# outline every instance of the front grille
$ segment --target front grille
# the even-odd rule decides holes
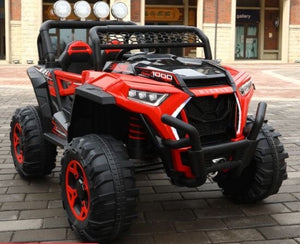
[[[199,132],[202,145],[206,145],[217,144],[228,141],[235,136],[235,130],[237,107],[235,98],[233,94],[228,95],[220,95],[216,98],[212,96],[199,97],[195,97],[191,99],[184,109],[188,119],[189,124],[193,125]]]
[[[196,78],[185,78],[184,81],[187,87],[191,88],[202,87],[211,87],[216,86],[227,85],[227,83],[226,78],[222,75],[219,77],[211,77],[209,78],[205,76],[206,77]]]

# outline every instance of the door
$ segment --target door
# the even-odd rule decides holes
[[[257,24],[238,24],[236,27],[236,39],[235,58],[238,59],[257,59],[258,57],[258,28]]]
[[[265,22],[264,41],[264,50],[278,50],[279,38],[279,10],[266,10],[265,13]]]

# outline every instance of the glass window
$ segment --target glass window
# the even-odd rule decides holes
[[[247,35],[250,36],[256,36],[257,34],[257,27],[255,26],[248,26],[247,29]]]
[[[240,7],[260,7],[260,0],[237,0],[237,6]]]
[[[244,58],[244,26],[236,26],[236,40],[235,57],[238,58]]]
[[[147,0],[145,1],[146,5],[183,5],[183,0],[163,0],[165,1],[157,0]]]
[[[87,42],[87,30],[85,29],[74,29],[74,40],[80,40],[86,42]]]
[[[259,57],[257,55],[257,38],[246,38],[246,58],[255,58]]]
[[[279,7],[279,0],[265,0],[265,7]]]

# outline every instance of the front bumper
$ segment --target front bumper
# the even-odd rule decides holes
[[[185,147],[191,147],[187,152],[188,158],[188,163],[187,163],[195,177],[195,179],[190,179],[190,183],[186,182],[185,185],[201,185],[205,183],[208,172],[209,173],[227,169],[237,168],[236,174],[240,174],[249,163],[252,158],[256,148],[257,142],[257,137],[264,121],[267,104],[263,102],[259,102],[254,123],[247,137],[243,140],[224,143],[216,145],[202,147],[199,133],[195,127],[169,115],[165,114],[161,117],[162,122],[177,129],[184,131],[190,137],[186,138],[182,138],[178,140],[164,140],[162,144],[171,149],[177,149]],[[229,161],[222,161],[207,167],[205,165],[205,155],[210,154],[218,154],[231,151],[240,152],[244,152],[239,154],[241,156]]]

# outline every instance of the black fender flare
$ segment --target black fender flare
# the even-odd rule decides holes
[[[72,109],[70,116],[70,123],[68,131],[68,141],[70,141],[75,137],[84,135],[90,133],[99,133],[98,128],[103,134],[108,132],[104,129],[106,125],[104,121],[109,121],[109,119],[114,120],[109,116],[114,116],[114,109],[121,109],[116,106],[116,101],[114,96],[104,91],[99,87],[89,84],[83,84],[75,89],[75,94]],[[99,119],[98,124],[95,120]]]
[[[45,129],[50,128],[49,121],[51,121],[52,114],[50,102],[50,97],[48,89],[47,81],[44,75],[40,70],[40,67],[36,67],[34,66],[27,69],[27,74],[32,84],[38,104],[41,110],[42,119],[42,123],[43,123]]]

